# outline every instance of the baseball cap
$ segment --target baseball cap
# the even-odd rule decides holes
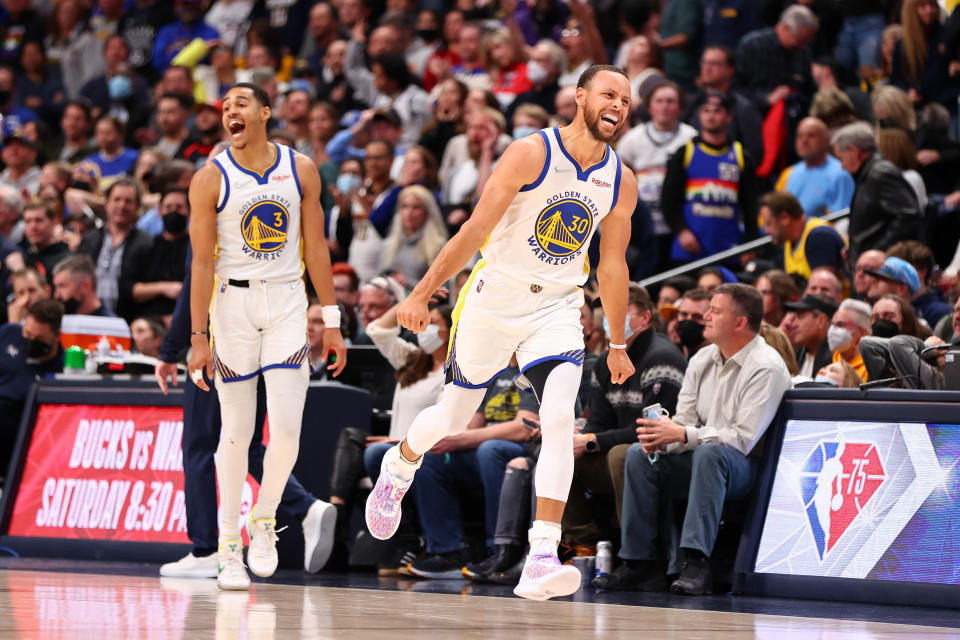
[[[729,114],[733,109],[733,99],[729,93],[725,94],[715,89],[708,89],[702,93],[697,101],[696,109],[706,104],[715,104],[723,107]]]
[[[916,270],[910,263],[900,258],[894,257],[888,257],[881,268],[877,270],[864,270],[864,273],[879,278],[893,281],[907,286],[911,295],[915,295],[923,288]]]
[[[11,136],[6,137],[3,142],[4,147],[14,143],[19,143],[31,149],[36,149],[36,145],[32,140],[21,133],[17,132]]]
[[[398,127],[402,126],[402,121],[397,111],[391,108],[381,108],[376,110],[371,121],[384,120]]]
[[[796,311],[804,311],[813,310],[822,312],[831,318],[838,309],[838,305],[836,301],[822,294],[813,294],[804,296],[801,300],[784,303],[784,307],[789,310]]]

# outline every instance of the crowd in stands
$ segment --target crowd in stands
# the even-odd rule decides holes
[[[633,92],[630,118],[611,145],[634,174],[640,190],[626,259],[634,282],[767,235],[770,245],[649,287],[631,286],[627,320],[628,354],[638,372],[621,387],[609,384],[605,320],[588,279],[581,319],[587,349],[579,407],[574,481],[563,525],[567,554],[588,553],[613,529],[622,562],[598,587],[660,590],[664,573],[682,575],[674,590],[705,593],[723,500],[748,496],[775,403],[792,384],[847,387],[892,376],[914,389],[943,389],[944,351],[928,349],[960,340],[960,16],[955,0],[796,0],[283,0],[0,0],[0,286],[0,456],[9,457],[29,384],[63,368],[62,315],[119,316],[131,327],[133,350],[157,359],[187,272],[191,176],[225,147],[220,98],[235,82],[251,82],[265,89],[271,101],[270,138],[314,159],[323,181],[322,203],[343,334],[351,346],[374,345],[396,371],[389,430],[373,437],[349,428],[341,434],[329,497],[339,510],[338,542],[343,550],[361,478],[376,474],[386,447],[404,437],[412,418],[439,395],[453,307],[468,270],[435,294],[429,331],[416,337],[397,326],[395,308],[469,216],[502,153],[512,141],[571,121],[577,113],[577,79],[592,64],[613,63],[625,69]],[[538,452],[537,407],[507,372],[495,381],[467,431],[444,439],[427,456],[404,510],[405,545],[381,563],[382,572],[509,582],[517,579],[530,518],[531,479]],[[317,304],[308,309],[311,365],[323,377],[322,315]],[[669,413],[662,421],[644,421],[641,409],[657,403]],[[725,468],[726,493],[706,470]],[[480,555],[468,532],[480,521]],[[612,503],[613,519],[597,516],[602,502]],[[667,500],[687,511],[665,516]]]

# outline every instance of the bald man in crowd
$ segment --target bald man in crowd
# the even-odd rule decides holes
[[[777,182],[776,189],[789,191],[798,199],[806,215],[812,217],[817,217],[849,207],[854,191],[854,181],[850,174],[844,170],[837,159],[830,154],[830,133],[825,123],[817,118],[808,117],[800,121],[796,132],[795,149],[800,161],[784,170]]]

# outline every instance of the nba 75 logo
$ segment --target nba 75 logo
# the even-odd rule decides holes
[[[864,443],[820,441],[806,459],[800,473],[801,494],[805,510],[821,561],[854,522],[886,479],[884,465],[874,443]]]

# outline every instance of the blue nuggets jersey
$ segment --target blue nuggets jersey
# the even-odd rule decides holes
[[[621,160],[608,144],[602,161],[583,170],[564,147],[558,129],[554,128],[537,131],[546,146],[545,162],[537,180],[521,188],[481,250],[482,255],[491,268],[529,282],[556,288],[583,286],[588,276],[587,251],[592,237],[603,219],[616,206],[621,176]]]
[[[275,151],[275,162],[261,175],[237,163],[229,148],[217,155],[212,161],[222,173],[217,209],[217,244],[216,275],[222,279],[259,280],[290,282],[302,277],[300,204],[302,192],[296,170],[293,149],[282,145],[272,144]]]

